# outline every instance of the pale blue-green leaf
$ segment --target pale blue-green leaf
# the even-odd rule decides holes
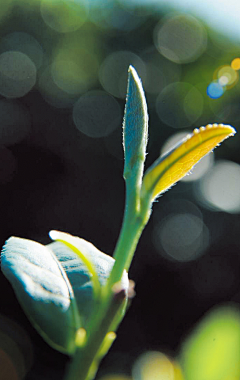
[[[86,328],[94,306],[93,291],[92,282],[86,267],[79,257],[69,248],[60,242],[55,242],[48,245],[55,254],[67,274],[75,295],[77,306],[80,313],[83,326]],[[99,250],[92,244],[83,239],[74,236],[74,246],[76,247],[91,261],[95,268],[101,285],[104,285],[111,271],[115,260]],[[129,284],[127,272],[125,270],[122,280],[122,287],[127,289]]]
[[[3,248],[1,256],[1,266],[4,274],[10,282],[22,307],[34,326],[48,343],[60,351],[70,353],[74,352],[76,330],[81,327],[76,305],[74,299],[73,291],[66,274],[63,268],[51,250],[44,246],[36,242],[30,240],[12,237],[6,242]]]
[[[11,283],[19,301],[32,323],[48,343],[59,350],[70,354],[74,351],[76,330],[80,327],[86,327],[94,307],[93,290],[90,275],[86,267],[79,257],[69,248],[61,242],[55,242],[45,246],[30,240],[12,237],[6,243],[2,252],[2,271]],[[95,267],[101,286],[105,283],[114,263],[114,259],[100,251],[90,243],[74,236],[74,245],[85,255],[90,259]],[[128,289],[128,277],[125,271],[122,281],[122,287]]]
[[[141,81],[137,73],[131,65],[129,68],[127,95],[126,102],[123,125],[123,143],[125,155],[125,162],[124,173],[125,179],[128,175],[134,176],[138,182],[141,182],[143,173],[143,167],[145,159],[148,136],[148,120],[147,105]]]

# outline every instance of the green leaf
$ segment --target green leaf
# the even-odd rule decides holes
[[[210,152],[224,140],[229,137],[234,135],[236,132],[234,128],[228,125],[218,124],[209,124],[205,127],[200,127],[200,129],[196,129],[184,139],[181,141],[169,151],[154,162],[152,166],[147,170],[144,176],[141,192],[143,200],[147,195],[152,201],[158,196],[167,190],[186,175],[200,159]]]
[[[33,325],[47,342],[55,348],[62,352],[73,354],[75,347],[75,339],[77,330],[82,327],[86,328],[90,317],[94,309],[95,302],[91,277],[83,261],[69,248],[62,243],[55,242],[45,246],[30,240],[12,237],[7,242],[2,250],[1,261],[2,271],[12,285],[20,303]],[[100,251],[90,243],[78,238],[74,238],[79,250],[88,256],[95,268],[101,285],[105,283],[114,263],[114,259]],[[123,281],[128,288],[128,280],[126,272]]]
[[[75,337],[76,331],[80,326],[80,320],[74,300],[74,296],[73,291],[65,272],[53,253],[50,249],[36,242],[30,240],[13,237],[11,237],[6,243],[2,250],[1,259],[1,266],[4,274],[10,282],[22,307],[34,326],[48,343],[58,350],[69,353],[73,353],[75,346]]]
[[[53,230],[48,233],[52,240],[58,241],[62,243],[66,246],[78,256],[86,267],[91,278],[92,283],[93,287],[94,297],[96,299],[100,297],[101,289],[101,285],[99,281],[98,275],[96,271],[95,266],[92,261],[94,258],[94,254],[92,258],[91,252],[95,253],[95,257],[99,257],[99,251],[92,244],[87,242],[84,240],[66,233],[58,231]],[[100,253],[105,257],[105,254]]]
[[[123,126],[123,143],[125,155],[125,161],[124,174],[125,180],[129,174],[130,175],[135,178],[137,183],[141,183],[145,158],[148,135],[148,120],[147,105],[141,81],[134,68],[130,65],[129,70],[127,94]]]
[[[180,364],[182,365],[184,378],[186,380],[234,380],[240,378],[240,311],[232,307],[223,306],[210,312],[197,326],[192,333],[183,344],[180,357]]]
[[[95,300],[94,301],[93,282],[89,272],[86,266],[79,256],[68,247],[61,242],[57,241],[48,245],[55,254],[65,271],[72,286],[76,299],[78,310],[81,311],[81,318],[84,329],[86,328],[91,314],[93,311]],[[109,276],[115,261],[113,258],[97,249],[94,245],[83,239],[64,233],[64,239],[70,239],[72,243],[93,265],[97,274],[101,286],[103,286]],[[125,270],[121,282],[121,288],[128,289],[129,284],[127,272]],[[50,236],[55,237],[51,231]],[[63,232],[58,234],[63,236]]]

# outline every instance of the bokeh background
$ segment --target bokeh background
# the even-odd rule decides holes
[[[229,124],[240,130],[240,90],[238,61],[232,61],[240,56],[240,4],[236,1],[201,1],[101,0],[3,0],[0,9],[0,244],[12,235],[32,239],[45,244],[49,243],[48,230],[55,229],[68,232],[90,241],[103,251],[111,255],[117,240],[121,225],[124,206],[122,123],[127,82],[127,71],[129,64],[133,65],[141,77],[146,95],[150,119],[148,151],[146,168],[163,152],[196,127],[215,122]],[[98,378],[113,373],[131,376],[133,365],[141,354],[150,351],[162,352],[173,358],[177,356],[182,342],[194,325],[214,306],[227,303],[239,305],[240,299],[240,216],[240,138],[239,133],[201,161],[189,176],[175,186],[154,204],[152,217],[141,238],[130,272],[130,278],[136,282],[137,295],[119,329],[118,338],[100,367]],[[9,283],[1,273],[0,362],[6,364],[9,380],[61,379],[69,359],[50,348],[32,328],[20,307]]]

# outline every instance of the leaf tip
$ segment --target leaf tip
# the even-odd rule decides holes
[[[201,133],[212,130],[212,131],[216,130],[223,131],[223,129],[225,133],[230,136],[233,136],[236,132],[235,128],[234,128],[230,125],[214,123],[212,124],[207,124],[206,126],[202,126],[199,128],[195,128],[193,131],[192,135],[190,133],[189,137],[193,137],[191,136],[193,135],[197,135],[200,133]]]
[[[49,236],[53,241],[54,239],[54,241],[59,239],[60,237],[61,232],[60,232],[56,230],[52,230],[49,232]]]
[[[229,137],[235,135],[236,131],[232,126],[223,124],[214,123],[194,129],[193,133],[189,134],[182,140],[166,153],[162,156],[159,157],[146,173],[143,180],[144,187],[143,194],[147,189],[153,200],[159,195],[168,189],[187,174],[199,160],[209,153],[223,141]]]
[[[232,136],[236,134],[236,130],[230,125],[219,123],[221,124],[215,123],[211,124],[207,124],[206,127],[200,127],[200,131],[210,130],[218,129],[219,131],[223,130],[225,131],[227,136]],[[192,132],[195,134],[199,132],[199,131],[197,128]]]
[[[219,124],[220,127],[226,127],[224,128],[228,129],[229,133],[229,137],[232,136],[234,136],[237,132],[235,128],[230,125]]]
[[[135,70],[133,66],[131,65],[129,65],[128,72],[134,72]]]
[[[136,80],[134,81],[139,80],[139,77],[135,68],[131,65],[129,65],[128,71],[129,75],[134,76],[132,77]]]
[[[148,136],[148,120],[147,105],[142,83],[142,82],[135,68],[131,64],[128,69],[128,81],[126,102],[124,114],[123,127],[123,144],[125,156],[125,165],[124,174],[125,180],[129,172],[132,172],[134,166],[136,166],[135,171],[135,176],[138,180],[142,178],[143,166],[145,159]]]
[[[131,92],[128,95],[132,96],[134,93],[136,97],[140,97],[142,105],[145,107],[146,103],[146,101],[142,84],[142,82],[136,70],[131,64],[128,69],[128,85],[129,83],[128,89],[128,93]],[[133,88],[130,87],[133,86]]]

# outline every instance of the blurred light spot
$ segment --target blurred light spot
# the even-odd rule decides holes
[[[188,119],[192,122],[196,120],[197,118],[201,116],[203,109],[203,97],[201,93],[199,92],[197,88],[192,86],[187,93],[184,99],[184,100],[183,104],[185,113]]]
[[[119,51],[109,55],[104,61],[100,67],[99,76],[100,81],[104,89],[114,96],[121,98],[125,98],[126,96],[127,82],[128,68],[131,64],[137,71],[143,82],[146,74],[144,62],[135,54],[129,51]]]
[[[41,74],[39,78],[38,87],[43,97],[46,101],[46,102],[55,107],[60,108],[65,108],[72,107],[74,103],[76,100],[76,96],[71,94],[67,93],[58,87],[53,80],[52,76],[51,67],[47,67]]]
[[[6,97],[11,98],[16,98],[21,97],[27,94],[32,88],[36,82],[36,66],[28,56],[20,52],[14,51],[10,51],[0,54],[0,94]]]
[[[51,70],[53,80],[58,87],[64,91],[71,94],[72,93],[77,93],[81,92],[81,83],[80,79],[82,74],[83,78],[82,82],[82,88],[84,85],[84,73],[80,73],[80,71],[76,63],[67,60],[65,61],[61,61],[59,60],[52,63]],[[79,80],[76,80],[76,72],[78,77],[77,79]]]
[[[218,83],[222,86],[226,86],[228,84],[229,80],[227,76],[225,75],[223,75],[219,78]]]
[[[196,327],[191,334],[182,345],[181,362],[183,369],[184,378],[198,380],[217,380],[238,379],[240,375],[239,355],[240,351],[240,314],[237,308],[222,306],[210,312]]]
[[[152,47],[151,50],[147,49],[141,55],[141,57],[144,61],[146,65],[146,77],[144,83],[144,88],[146,92],[154,94],[159,94],[165,87],[171,83],[175,82],[180,81],[181,71],[181,66],[169,61],[164,57],[156,53],[155,47]]]
[[[121,9],[117,3],[113,3],[113,6],[109,7],[108,10],[110,11],[108,17],[105,17],[105,22],[110,28],[114,28],[120,30],[129,31],[135,28],[139,24],[135,18],[130,14],[122,9]]]
[[[203,108],[203,98],[200,92],[194,87],[191,84],[183,82],[176,82],[167,86],[163,90],[159,95],[156,100],[156,110],[159,117],[161,121],[170,126],[174,128],[183,128],[191,126],[197,119],[201,116]]]
[[[0,314],[0,362],[1,374],[0,376],[1,380],[7,380],[24,379],[33,362],[33,350],[31,342],[28,336],[24,330],[16,323],[10,319]]]
[[[189,213],[180,213],[178,214],[173,214],[169,215],[156,225],[153,231],[153,243],[158,251],[169,259],[173,259],[181,262],[193,260],[203,254],[209,243],[209,233],[207,228],[201,218]],[[164,252],[161,252],[163,248]]]
[[[93,3],[92,1],[90,6],[91,6],[89,14],[89,19],[95,24],[99,27],[103,29],[109,28],[109,24],[107,20],[108,17],[110,16],[111,19],[111,10],[114,6],[114,4],[111,0],[107,0],[103,1],[95,0]]]
[[[115,29],[121,31],[130,31],[141,25],[144,21],[146,17],[138,17],[134,14],[124,7],[122,2],[114,2],[111,0],[106,0],[98,2],[97,4],[96,0],[90,4],[91,8],[89,13],[89,17],[92,22],[96,24],[99,28],[104,29]]]
[[[217,70],[216,71],[218,80],[223,76],[227,78],[227,86],[232,85],[236,83],[238,79],[238,73],[230,66],[226,65],[224,66],[223,66]]]
[[[37,69],[41,66],[43,59],[43,50],[41,46],[35,38],[29,34],[24,32],[13,32],[2,37],[0,45],[0,53],[11,50],[12,51],[19,51],[28,56],[32,61],[35,65]]]
[[[5,184],[9,182],[13,179],[14,174],[16,170],[16,166],[17,166],[15,157],[14,156],[10,150],[3,146],[0,146],[0,182],[1,184]]]
[[[200,209],[194,203],[187,200],[183,198],[178,198],[180,199],[176,199],[169,201],[155,203],[155,211],[152,216],[154,220],[154,224],[158,224],[159,226],[159,222],[163,220],[164,217],[168,217],[170,213],[171,214],[185,214],[185,213],[193,215],[201,219],[202,219],[202,213]]]
[[[12,360],[6,352],[4,352],[0,347],[0,360],[1,376],[1,380],[10,380],[8,379],[15,380],[20,380],[20,378],[17,372],[14,364]]]
[[[18,378],[22,379],[25,375],[25,367],[24,358],[20,348],[15,340],[11,337],[6,334],[2,331],[0,331],[0,357],[6,355],[7,353],[9,360],[13,361],[12,362],[11,364],[12,364],[18,375]],[[2,371],[2,366],[1,369]]]
[[[15,101],[3,100],[3,98],[0,102],[0,121],[1,119],[0,128],[0,138],[1,144],[6,145],[12,145],[20,142],[28,136],[30,132],[31,126],[31,122],[29,114],[27,109],[26,109],[20,104]]]
[[[80,49],[70,45],[72,47],[72,51],[69,54],[68,48],[64,48],[59,51],[56,56],[52,64],[51,68],[51,72],[53,80],[58,87],[69,94],[76,95],[86,92],[92,83],[96,78],[98,64],[94,55],[89,53],[87,50]]]
[[[126,0],[121,0],[121,3],[120,3],[122,7],[135,16],[135,18],[145,19],[146,16],[151,15],[152,15],[152,6],[151,2],[148,1],[150,0],[130,0],[132,1]],[[149,7],[145,5],[149,5],[150,3],[150,6]],[[156,0],[152,0],[154,1]]]
[[[180,366],[177,362],[173,362],[174,368],[174,380],[184,380],[184,379],[181,367]]]
[[[75,104],[73,108],[73,119],[77,129],[88,136],[96,138],[101,137],[107,136],[117,128],[121,126],[121,111],[120,107],[118,103],[112,96],[108,94],[103,91],[91,91],[81,97]]]
[[[6,17],[8,16],[12,9],[13,5],[13,0],[5,0],[1,2],[0,13],[0,22],[3,22]]]
[[[44,21],[49,27],[58,32],[63,33],[73,32],[80,28],[87,18],[87,13],[86,2],[82,0],[77,2],[73,1],[61,0],[42,0],[40,9],[42,17]]]
[[[167,356],[159,352],[151,351],[141,355],[136,361],[133,366],[132,373],[133,380],[175,380],[174,371],[174,367],[170,360],[169,360]]]
[[[215,99],[216,99],[222,96],[224,92],[224,89],[222,85],[218,82],[213,82],[209,84],[207,88],[207,94],[210,98]]]
[[[239,195],[240,181],[240,165],[236,163],[229,161],[221,160],[216,163],[200,181],[200,182],[196,195],[198,200],[199,196],[201,201],[205,207],[215,210],[220,210],[225,211],[231,213],[240,213],[240,199]]]
[[[202,24],[195,18],[189,15],[179,15],[165,19],[163,23],[162,20],[156,27],[154,33],[154,37],[156,47],[163,56],[172,61],[180,64],[185,63],[192,62],[198,59],[205,49],[207,42],[207,34]]]
[[[195,181],[202,177],[213,164],[214,158],[213,152],[203,157],[194,167],[189,174],[184,177],[180,181],[187,182]],[[179,132],[167,139],[163,146],[161,150],[161,155],[162,155],[167,152],[189,134],[189,132]]]
[[[220,119],[222,120],[226,120],[227,122],[231,121],[229,122],[234,125],[238,122],[240,121],[240,116],[238,99],[232,99],[232,101],[228,102],[227,103],[223,108],[222,112],[219,110],[218,112],[216,109],[212,108],[214,113],[215,111],[216,113],[216,114],[220,113],[224,116]],[[237,147],[239,142],[238,141],[234,141],[234,147],[236,146]],[[226,143],[229,144],[229,142],[227,139]],[[232,145],[233,141],[231,141],[231,147]],[[230,97],[229,101],[231,99]]]
[[[237,64],[230,65],[232,66],[226,65],[222,66],[215,71],[214,76],[214,80],[207,88],[207,95],[211,98],[216,99],[222,96],[226,88],[229,89],[233,87],[237,82],[239,78],[239,73],[235,70],[234,70],[233,66],[238,67],[238,62],[235,63]]]
[[[231,65],[232,69],[236,70],[240,70],[240,58],[235,58],[231,63]]]
[[[239,105],[238,108],[238,112],[235,108],[232,99],[231,95],[227,90],[224,94],[224,98],[222,97],[221,97],[217,99],[216,97],[214,102],[212,102],[209,98],[209,106],[212,111],[219,121],[229,123],[230,119],[232,124],[234,121],[238,119],[239,113]],[[233,119],[234,115],[234,113],[237,113],[237,117],[235,120]]]
[[[147,74],[146,81],[144,85],[145,90],[146,92],[155,93],[159,93],[166,85],[166,79],[162,71],[162,67],[157,67],[159,66],[152,64],[154,63],[148,63],[147,66]]]

